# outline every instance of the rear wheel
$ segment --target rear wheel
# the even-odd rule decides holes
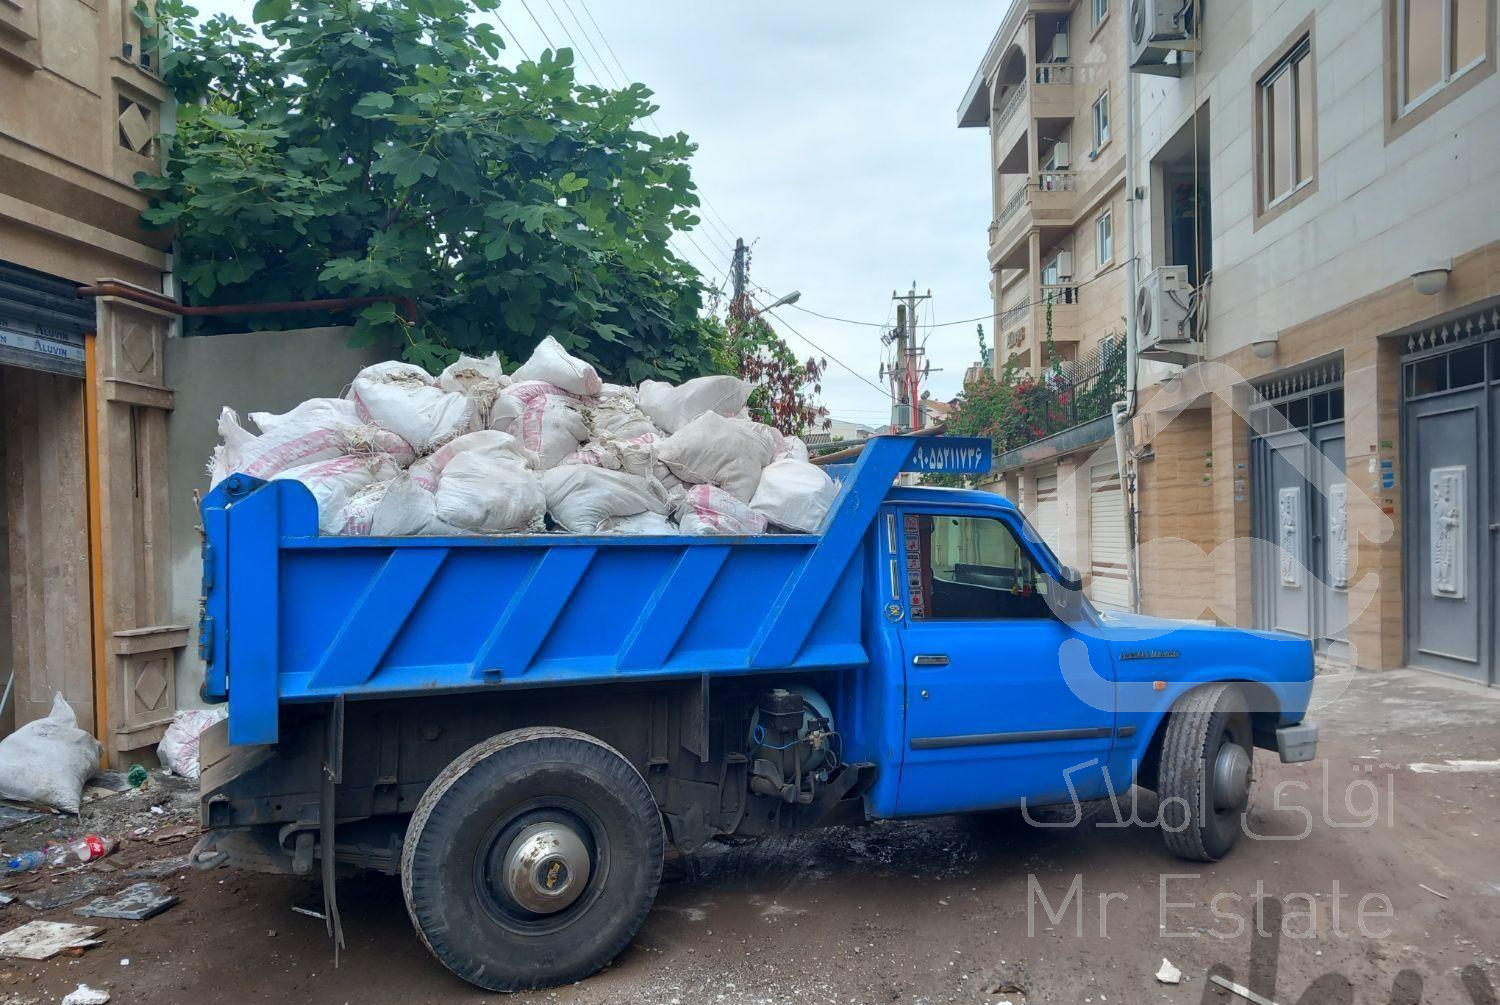
[[[403,847],[402,882],[407,907],[421,938],[437,959],[461,978],[488,990],[513,991],[554,986],[585,978],[607,965],[629,942],[648,913],[660,881],[664,839],[659,813],[646,783],[632,765],[610,746],[585,734],[557,728],[529,728],[505,734],[475,746],[452,763],[430,786],[413,814]]]
[[[1166,845],[1177,857],[1199,861],[1217,861],[1229,852],[1238,839],[1253,780],[1253,740],[1251,716],[1243,693],[1231,684],[1216,684],[1189,692],[1172,711],[1163,742],[1157,789],[1160,820]]]

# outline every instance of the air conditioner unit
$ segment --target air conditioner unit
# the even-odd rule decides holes
[[[1073,274],[1071,252],[1060,249],[1042,270],[1042,281],[1044,285],[1057,285],[1071,280]]]
[[[1195,50],[1193,23],[1195,0],[1129,0],[1129,18],[1127,30],[1131,69],[1137,72],[1176,76],[1180,74],[1180,59],[1172,59],[1170,53]]]
[[[1069,145],[1067,141],[1057,141],[1049,153],[1046,161],[1042,167],[1042,171],[1060,171],[1067,170],[1070,165],[1070,156]]]
[[[1152,270],[1140,284],[1136,293],[1135,310],[1138,344],[1143,358],[1179,363],[1195,361],[1198,355],[1189,308],[1193,292],[1185,266],[1165,266]]]
[[[1069,56],[1069,40],[1067,32],[1059,32],[1053,36],[1050,59],[1056,62],[1062,62],[1067,60]]]

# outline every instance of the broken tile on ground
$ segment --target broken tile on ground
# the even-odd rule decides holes
[[[5,830],[28,823],[45,815],[43,812],[25,808],[5,803],[0,803],[0,832]]]
[[[42,911],[50,910],[73,903],[97,891],[104,884],[104,877],[88,872],[81,872],[68,877],[52,885],[45,886],[19,897],[23,904],[35,910]]]
[[[132,878],[149,879],[157,879],[188,870],[192,864],[189,855],[181,855],[146,863],[126,871],[125,875]]]
[[[146,882],[139,882],[112,895],[97,898],[84,906],[75,909],[75,913],[82,916],[137,921],[147,920],[174,905],[179,899],[176,895],[170,894],[157,884]]]
[[[101,927],[42,920],[33,920],[0,936],[0,957],[12,957],[34,960],[44,960],[69,947],[90,944],[94,937],[103,931]]]

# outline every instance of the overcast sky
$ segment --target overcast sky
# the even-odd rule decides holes
[[[574,48],[581,77],[620,78],[620,70],[593,30],[592,17],[626,72],[655,90],[661,130],[687,132],[700,146],[692,167],[700,192],[711,206],[693,243],[677,242],[715,284],[726,274],[733,235],[753,244],[752,281],[777,295],[800,289],[800,307],[845,318],[885,324],[892,315],[891,293],[911,286],[934,295],[920,320],[951,322],[990,314],[985,232],[991,215],[985,130],[955,128],[956,108],[1008,3],[950,0],[928,7],[880,0],[750,4],[673,0],[505,0],[499,13],[521,48],[534,57],[551,43]],[[823,398],[835,417],[874,425],[889,420],[889,399],[877,375],[882,353],[878,329],[828,321],[792,307],[776,313],[831,357]],[[973,322],[923,330],[934,374],[925,386],[942,399],[958,393],[964,368],[978,356]],[[226,11],[247,19],[252,0],[204,0],[196,5],[205,13]],[[794,350],[812,352],[809,344],[779,325]]]

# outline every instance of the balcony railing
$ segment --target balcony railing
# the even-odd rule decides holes
[[[1037,181],[1037,188],[1041,191],[1049,192],[1058,191],[1076,191],[1078,178],[1077,173],[1070,170],[1045,170],[1039,173]]]
[[[1074,68],[1071,64],[1063,63],[1041,63],[1036,66],[1034,78],[1037,85],[1072,85],[1074,78]]]
[[[1056,305],[1073,304],[1078,303],[1078,285],[1070,283],[1064,283],[1050,284],[1044,283],[1041,287],[1040,303]]]
[[[997,115],[995,129],[997,133],[1002,130],[1008,122],[1016,113],[1024,103],[1026,95],[1026,88],[1024,83],[1015,86],[1010,94],[1006,98]]]
[[[1003,229],[1009,221],[1013,219],[1029,201],[1030,189],[1023,186],[1010,196],[1002,206],[996,221],[997,229]]]

